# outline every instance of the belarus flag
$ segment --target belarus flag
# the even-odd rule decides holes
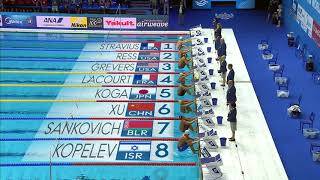
[[[151,121],[126,121],[124,125],[124,129],[129,130],[140,129],[138,130],[145,129],[151,129],[153,126],[153,122]]]
[[[153,123],[152,121],[125,121],[121,135],[122,136],[131,136],[138,137],[136,136],[143,137],[152,137],[152,133]]]
[[[131,93],[129,99],[155,99],[156,97],[156,88],[132,88]]]

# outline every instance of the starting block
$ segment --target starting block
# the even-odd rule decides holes
[[[206,166],[209,171],[211,178],[209,178],[214,180],[219,178],[223,175],[221,171],[220,166],[223,164],[222,161],[220,154],[215,155],[213,158],[209,153],[210,157],[204,157],[200,159],[201,164]]]
[[[217,131],[216,131],[213,129],[209,130],[211,131],[206,131],[203,133],[199,133],[199,138],[203,138],[205,140],[214,140],[218,139]]]
[[[312,152],[313,161],[318,162],[316,161],[320,162],[320,150],[318,151],[315,150],[313,151]]]
[[[303,135],[305,138],[312,139],[317,139],[319,137],[320,133],[319,129],[313,128],[304,128],[303,131]]]
[[[213,122],[212,118],[208,117],[203,119],[202,120],[203,122],[206,126],[210,127],[214,127],[215,125],[214,120]]]

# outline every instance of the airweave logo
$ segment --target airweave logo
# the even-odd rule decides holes
[[[103,19],[100,17],[88,17],[88,27],[91,28],[103,28]]]
[[[71,17],[71,28],[87,28],[87,17]]]

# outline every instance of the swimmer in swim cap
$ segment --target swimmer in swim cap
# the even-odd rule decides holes
[[[176,44],[176,48],[179,50],[188,49],[190,48],[184,44],[187,44],[185,43],[192,42],[192,39],[183,39],[182,35],[181,37],[180,35],[179,39]]]
[[[195,103],[195,100],[179,100],[180,108],[180,112],[184,113],[188,113],[193,112],[193,110],[191,106]]]
[[[180,75],[178,79],[178,81],[180,84],[177,91],[178,96],[184,96],[186,92],[187,93],[190,95],[193,95],[194,89],[194,84],[187,85],[186,83],[187,79],[186,77],[193,74],[189,73],[180,73]]]
[[[187,54],[182,54],[182,56],[179,61],[178,66],[179,69],[183,69],[186,65],[190,70],[192,68],[193,64],[193,62],[191,58],[188,59],[186,55]]]
[[[193,131],[195,130],[192,125],[193,125],[194,122],[197,122],[197,118],[188,118],[183,116],[179,116],[180,122],[179,128],[181,132],[184,132],[188,130],[189,128],[192,132]]]
[[[194,143],[197,143],[193,141],[195,140],[193,139],[188,135],[190,135],[190,131],[188,129],[180,138],[178,142],[178,149],[180,152],[185,151],[189,146],[192,151],[194,155],[197,151],[193,146]]]

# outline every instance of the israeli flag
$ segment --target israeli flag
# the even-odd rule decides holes
[[[221,175],[223,175],[219,166],[212,166],[211,168],[210,166],[210,170],[208,167],[209,171],[210,174],[214,180],[219,178],[223,176]]]
[[[213,139],[209,140],[205,140],[206,146],[208,149],[218,149],[218,146],[216,142],[214,141],[216,140],[211,140]]]

